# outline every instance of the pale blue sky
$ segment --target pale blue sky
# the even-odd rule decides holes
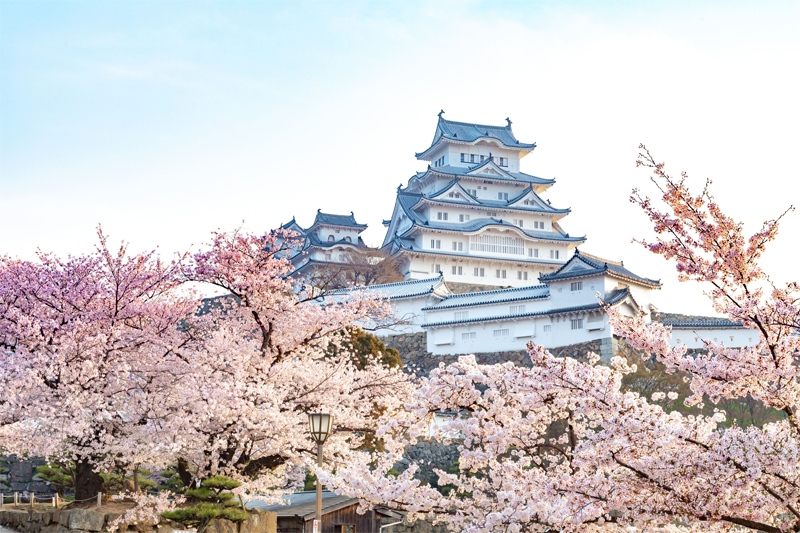
[[[158,246],[165,254],[203,244],[215,228],[267,230],[296,215],[302,225],[310,224],[317,209],[354,214],[371,226],[365,236],[370,245],[383,241],[381,219],[390,217],[397,185],[425,166],[412,156],[429,145],[439,108],[451,119],[500,124],[510,115],[517,137],[540,147],[523,161],[523,171],[559,180],[547,195],[557,207],[572,207],[573,213],[562,222],[569,233],[588,235],[587,251],[621,260],[644,276],[665,278],[661,309],[708,311],[697,287],[678,286],[670,267],[630,244],[630,238],[649,234],[645,219],[626,201],[632,186],[646,187],[646,173],[633,167],[639,141],[644,142],[676,172],[686,169],[698,180],[713,177],[718,198],[751,225],[797,202],[799,172],[793,162],[799,142],[800,2],[168,2],[0,1],[0,10],[0,252],[30,258],[37,247],[62,253],[90,251],[98,222],[115,238],[128,239],[136,250]],[[794,215],[785,226],[780,245],[768,258],[777,279],[797,279],[793,246],[800,236],[800,215]]]

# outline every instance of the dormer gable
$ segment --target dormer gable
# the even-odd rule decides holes
[[[480,175],[501,176],[510,179],[514,179],[514,177],[504,170],[495,162],[493,157],[491,156],[483,162],[469,169],[466,173],[468,175]]]
[[[525,208],[524,207],[539,209],[546,211],[550,211],[554,210],[551,206],[536,194],[529,186],[523,193],[510,201],[508,206]]]
[[[457,179],[452,181],[442,189],[429,196],[428,199],[433,200],[441,200],[451,202],[459,202],[474,205],[478,205],[481,203],[459,183]]]

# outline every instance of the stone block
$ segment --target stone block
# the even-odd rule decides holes
[[[23,482],[31,480],[33,476],[33,464],[27,461],[23,461],[12,464],[10,470],[10,476],[12,481],[17,482]]]
[[[239,533],[274,533],[277,528],[277,514],[270,512],[259,512],[250,512],[249,518],[239,524]]]
[[[25,492],[27,491],[28,483],[26,482],[14,482],[10,483],[11,490],[14,492]]]
[[[48,493],[52,492],[51,486],[47,483],[43,481],[33,481],[28,485],[28,490],[37,493]]]
[[[105,523],[105,516],[102,512],[85,509],[74,509],[70,511],[69,522],[69,528],[87,531],[101,531]]]
[[[40,533],[58,533],[67,532],[68,530],[59,524],[55,523],[46,526],[40,530]]]
[[[69,527],[70,515],[73,510],[59,510],[58,515],[58,520],[57,518],[58,523],[66,527]]]
[[[211,520],[205,530],[205,533],[238,533],[237,528],[237,524],[228,520],[219,519]]]

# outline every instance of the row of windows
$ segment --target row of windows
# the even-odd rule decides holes
[[[454,275],[463,275],[463,267],[461,266],[451,265],[451,273]],[[528,280],[528,271],[517,271],[517,280]],[[496,277],[500,279],[505,279],[507,276],[507,270],[496,269]],[[474,273],[472,274],[476,277],[484,277],[485,272],[484,268],[474,268]],[[433,264],[431,270],[432,273],[437,273],[441,272],[441,264]]]
[[[510,237],[503,237],[487,235],[470,236],[470,250],[475,251],[513,255],[524,255],[524,244],[522,239]],[[463,251],[464,242],[452,241],[452,251]],[[441,249],[441,240],[437,239],[430,239],[430,249]],[[540,258],[539,248],[530,248],[527,255],[532,258]],[[550,259],[560,259],[559,250],[549,250]]]
[[[332,254],[328,253],[326,254],[325,255],[325,260],[328,261],[332,261]],[[343,262],[344,262],[345,259],[345,255],[343,254],[339,254],[338,257],[338,261]]]
[[[461,162],[467,162],[471,163],[484,162],[486,158],[486,155],[481,155],[461,153]],[[504,167],[508,167],[508,158],[502,157],[498,158],[499,162],[499,166]]]
[[[334,236],[333,235],[329,235],[327,239],[328,242],[335,242],[336,240]],[[347,242],[352,242],[352,240],[350,236],[347,236],[343,239]]]
[[[502,329],[493,330],[493,338],[502,338],[510,336],[510,330],[507,328],[500,328]],[[477,337],[477,332],[463,332],[461,335],[461,340],[464,341],[475,340]],[[551,333],[551,325],[543,325],[543,333]],[[577,320],[582,322],[582,319],[577,319]],[[572,328],[575,329],[580,329],[578,328]]]
[[[443,156],[441,157],[435,161],[433,166],[437,167],[445,165],[444,164],[445,160],[445,156]]]
[[[579,281],[575,282],[571,282],[570,285],[570,290],[573,291],[578,291],[582,290],[582,281]]]
[[[540,249],[534,248],[528,250],[528,256],[534,258],[540,257],[539,250]],[[560,253],[559,255],[559,250],[549,250],[550,259],[559,259]]]

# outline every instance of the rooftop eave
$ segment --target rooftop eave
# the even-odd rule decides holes
[[[439,139],[423,152],[415,153],[415,157],[419,160],[430,161],[432,160],[431,154],[439,148],[442,143],[448,143],[452,144],[472,146],[488,141],[506,149],[520,151],[520,158],[536,149],[536,143],[527,144],[523,143],[519,143],[515,145],[508,145],[496,138],[488,136],[483,136],[471,141],[465,141],[443,134]]]

